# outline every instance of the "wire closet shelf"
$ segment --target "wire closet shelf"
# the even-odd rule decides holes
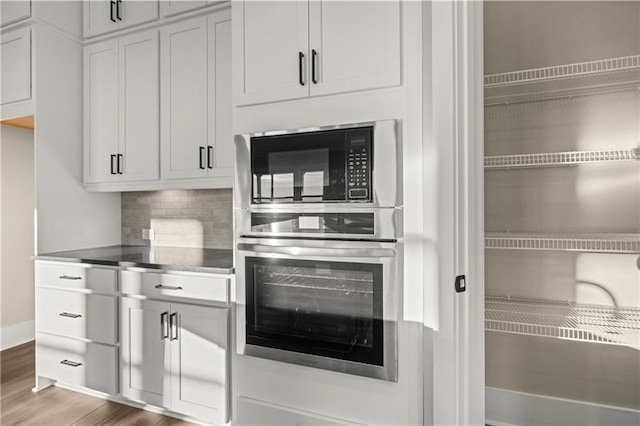
[[[485,248],[490,249],[531,250],[545,250],[562,251],[608,253],[629,254],[640,254],[640,234],[584,234],[568,235],[534,234],[496,233],[485,233]]]
[[[484,77],[485,99],[485,106],[491,106],[543,100],[548,100],[623,91],[636,90],[640,89],[640,55],[629,56],[524,70],[487,75]]]
[[[586,151],[575,151],[548,153],[522,154],[512,155],[490,156],[485,157],[484,162],[485,169],[533,168],[534,167],[546,167],[572,165],[590,163],[640,160],[640,148],[633,148],[629,149],[617,149]]]
[[[640,307],[622,307],[606,305],[584,304],[566,301],[541,300],[535,299],[488,296],[485,299],[485,330],[506,333],[543,337],[550,337],[578,341],[627,346],[640,350]]]

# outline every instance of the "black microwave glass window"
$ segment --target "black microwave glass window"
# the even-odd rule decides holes
[[[359,201],[371,201],[372,197],[372,127],[344,129],[303,133],[255,137],[251,138],[252,203],[332,202]]]
[[[376,365],[383,365],[382,264],[376,264],[315,261],[248,257],[246,261],[247,280],[246,342],[250,344]]]

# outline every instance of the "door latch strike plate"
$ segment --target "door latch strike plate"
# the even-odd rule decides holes
[[[464,275],[460,275],[456,277],[455,282],[455,289],[457,293],[460,293],[466,291],[466,276]]]

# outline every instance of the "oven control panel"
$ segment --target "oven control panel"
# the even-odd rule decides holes
[[[348,200],[370,200],[371,190],[372,162],[371,143],[370,132],[358,132],[348,133],[347,148],[347,159],[346,163],[347,171],[346,175],[347,193]]]

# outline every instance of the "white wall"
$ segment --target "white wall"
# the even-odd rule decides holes
[[[34,201],[34,142],[33,131],[20,129],[2,125],[0,129],[0,184],[1,188],[0,197],[0,248],[0,313],[1,343],[2,349],[33,339],[34,301],[34,272],[31,257],[34,253],[34,222],[33,217]]]
[[[120,193],[90,193],[85,191],[82,185],[83,156],[82,51],[82,44],[44,26],[35,25],[34,42],[35,74],[34,78],[35,110],[36,201],[37,215],[37,253],[76,249],[114,244],[121,242]]]

